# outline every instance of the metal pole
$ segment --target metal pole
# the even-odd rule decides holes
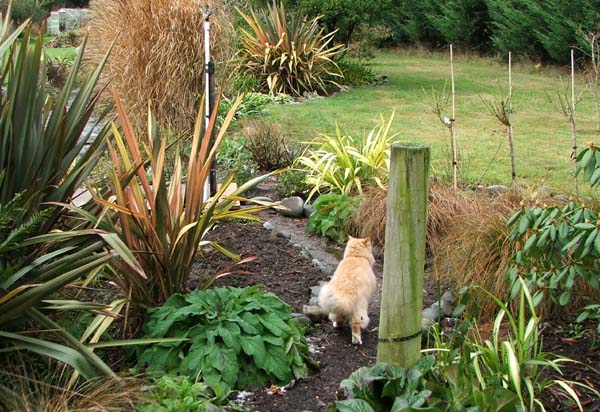
[[[204,21],[204,45],[205,77],[205,130],[208,130],[211,115],[214,109],[215,95],[215,84],[214,75],[215,71],[214,64],[211,59],[210,48],[210,22],[209,17],[213,12],[208,5],[205,6]],[[209,177],[206,183],[204,192],[206,198],[208,193],[212,196],[216,195],[217,189],[216,172],[214,162],[213,160],[210,168]],[[209,147],[212,147],[214,143],[214,131],[211,131]]]

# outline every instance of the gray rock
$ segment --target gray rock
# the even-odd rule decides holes
[[[304,248],[303,247],[300,253],[305,259],[310,260],[312,259],[312,255],[308,249]]]
[[[437,321],[439,312],[436,308],[430,307],[423,310],[422,315],[423,319],[428,319],[432,321]]]
[[[273,230],[274,228],[274,224],[272,222],[268,221],[267,221],[263,223],[263,227],[268,230]]]
[[[456,300],[453,293],[452,292],[448,290],[442,296],[440,302],[441,300],[441,307],[443,314],[447,317],[452,316],[455,306],[455,300]]]
[[[316,210],[313,206],[309,204],[305,204],[303,209],[303,213],[304,217],[308,218],[313,214],[317,211]]]
[[[283,229],[279,228],[275,228],[273,232],[277,235],[276,236],[283,238],[287,240],[291,239],[291,233]]]
[[[308,303],[308,306],[318,306],[318,296],[315,296],[311,297]]]
[[[312,322],[311,319],[307,316],[301,313],[293,313],[291,314],[292,318],[293,318],[297,320],[302,324],[309,326],[313,323]]]
[[[504,193],[509,191],[509,188],[503,185],[492,185],[487,187],[487,191],[493,194],[499,194]]]
[[[281,201],[279,205],[283,207],[277,209],[280,214],[287,217],[302,217],[304,214],[304,200],[296,195],[292,197],[286,198]]]

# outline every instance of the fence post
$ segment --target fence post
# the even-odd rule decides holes
[[[415,144],[393,144],[391,150],[391,159],[390,176],[387,203],[384,263],[377,362],[390,362],[405,367],[409,366],[419,359],[421,346],[421,328],[427,211],[429,166],[430,152],[429,147]]]

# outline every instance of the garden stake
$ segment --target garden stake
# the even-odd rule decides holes
[[[574,55],[574,51],[575,50],[571,49],[571,102],[570,121],[572,132],[572,156],[574,171],[574,180],[575,192],[578,197],[579,193],[578,186],[577,167],[577,154],[576,131],[576,119],[575,115],[577,102],[575,96],[575,76]]]
[[[386,217],[387,221],[385,236],[384,273],[382,291],[377,362],[390,362],[407,368],[420,358],[424,267],[430,150],[427,146],[408,144],[393,144],[391,150],[391,165]]]
[[[449,126],[451,135],[452,153],[453,179],[453,186],[456,191],[457,188],[458,171],[457,158],[457,145],[455,131],[454,126],[456,117],[455,106],[455,81],[454,76],[453,53],[453,47],[450,43],[450,56],[451,78],[452,109],[452,117],[450,120],[450,126]]]
[[[215,82],[214,77],[215,69],[214,64],[211,59],[210,48],[210,15],[212,15],[214,11],[209,9],[208,3],[205,7],[204,18],[204,41],[205,63],[205,130],[208,130],[210,121],[211,114],[214,109],[215,95]],[[216,173],[214,160],[213,162],[212,160],[208,179],[205,183],[204,198],[205,202],[208,198],[208,194],[213,197],[216,193],[217,189]],[[214,145],[214,136],[211,132],[209,149]]]

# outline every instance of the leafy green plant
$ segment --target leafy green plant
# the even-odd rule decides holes
[[[221,412],[235,410],[241,411],[246,410],[229,401],[228,397],[231,392],[227,390],[222,390],[216,394],[209,386],[202,382],[192,382],[187,376],[173,376],[165,375],[153,381],[152,385],[146,386],[144,389],[145,393],[137,407],[137,412],[193,412],[202,411]]]
[[[254,92],[250,92],[242,95],[242,99],[238,106],[234,116],[234,121],[248,117],[257,116],[263,114],[267,106],[275,102],[275,98],[267,94]],[[235,102],[235,99],[230,99],[224,98],[222,102],[219,106],[219,116],[218,118],[220,124]]]
[[[364,412],[387,411],[435,410],[435,409],[421,409],[431,397],[432,391],[428,389],[425,375],[432,369],[434,362],[434,356],[422,357],[416,364],[407,369],[393,364],[379,363],[371,367],[362,367],[351,374],[349,378],[342,381],[340,385],[350,399],[335,401],[335,407],[329,410],[333,411],[345,412],[360,411]],[[430,408],[434,405],[428,404]]]
[[[600,230],[597,212],[592,205],[569,203],[562,207],[544,205],[531,208],[522,207],[508,220],[508,225],[512,227],[511,239],[520,243],[523,247],[515,254],[514,263],[508,274],[513,286],[512,294],[517,293],[520,283],[515,281],[519,275],[525,277],[528,288],[532,291],[537,305],[545,294],[563,306],[571,302],[578,280],[583,279],[595,290],[600,290],[600,280],[598,276],[600,269]],[[595,188],[600,182],[600,151],[591,143],[577,157],[578,173],[583,173],[583,180]]]
[[[293,379],[307,376],[308,371],[306,363],[308,356],[303,326],[290,316],[291,308],[271,293],[262,293],[259,285],[247,288],[219,288],[202,291],[197,290],[189,294],[175,294],[160,307],[150,310],[148,320],[144,327],[144,334],[150,338],[169,337],[187,337],[188,341],[153,345],[139,352],[138,365],[147,367],[148,371],[174,372],[191,377],[200,376],[215,390],[224,386],[228,388],[260,387],[267,383],[286,384]]]
[[[355,86],[359,86],[374,83],[379,77],[370,66],[359,60],[348,57],[344,57],[336,61],[343,75],[343,79],[341,79],[337,82],[343,85]]]
[[[305,197],[311,188],[307,183],[306,171],[292,169],[288,169],[280,174],[277,182],[276,191],[279,195],[283,197],[298,196]]]
[[[307,222],[307,231],[319,234],[319,235],[328,237],[333,240],[339,243],[343,243],[346,239],[347,235],[346,226],[349,218],[356,209],[357,199],[341,194],[329,193],[318,197],[313,204],[315,211],[309,218]]]
[[[234,136],[224,140],[221,145],[216,155],[216,159],[220,166],[219,173],[222,173],[221,177],[224,178],[229,172],[235,172],[235,181],[239,186],[251,180],[258,173],[259,167],[254,161],[250,152],[247,148],[247,139],[243,136]]]
[[[297,164],[308,170],[307,182],[313,186],[309,198],[322,189],[338,193],[349,195],[357,193],[362,194],[364,185],[375,185],[383,187],[389,173],[389,157],[390,145],[396,140],[396,134],[390,134],[390,129],[394,116],[393,112],[387,123],[382,116],[379,124],[372,129],[365,137],[354,137],[342,133],[341,129],[336,127],[336,136],[322,135],[319,141],[308,142],[309,146],[307,153],[297,159]]]
[[[295,16],[288,19],[283,3],[278,6],[274,3],[265,10],[257,12],[251,9],[247,15],[238,8],[238,11],[249,27],[240,29],[240,38],[241,48],[238,55],[242,71],[259,80],[258,90],[274,94],[286,93],[295,96],[302,96],[304,92],[320,91],[325,92],[327,85],[332,83],[326,77],[341,77],[339,70],[332,58],[342,50],[342,45],[335,46],[331,45],[334,33],[325,34],[324,29],[319,28],[319,17],[307,21],[301,16]]]
[[[219,245],[204,239],[210,228],[219,220],[235,218],[257,219],[255,213],[265,207],[257,206],[231,211],[234,203],[244,191],[268,177],[260,176],[240,186],[229,196],[223,195],[235,177],[231,173],[222,183],[215,196],[209,199],[204,192],[204,184],[208,176],[210,166],[240,100],[233,105],[215,139],[213,146],[209,146],[210,137],[216,120],[215,110],[205,131],[201,106],[192,138],[192,146],[184,182],[181,161],[177,153],[173,170],[167,170],[165,159],[167,148],[166,139],[161,137],[151,112],[148,116],[148,132],[144,141],[138,138],[119,99],[115,96],[117,110],[123,131],[123,136],[114,125],[113,132],[116,148],[109,144],[109,151],[114,167],[109,172],[109,190],[94,199],[109,213],[102,213],[97,223],[120,236],[130,249],[134,251],[138,262],[146,274],[146,280],[133,275],[128,267],[119,265],[114,275],[115,282],[139,304],[153,306],[162,303],[173,294],[184,290],[192,265],[202,246],[210,245],[234,259],[240,260],[236,254]]]

